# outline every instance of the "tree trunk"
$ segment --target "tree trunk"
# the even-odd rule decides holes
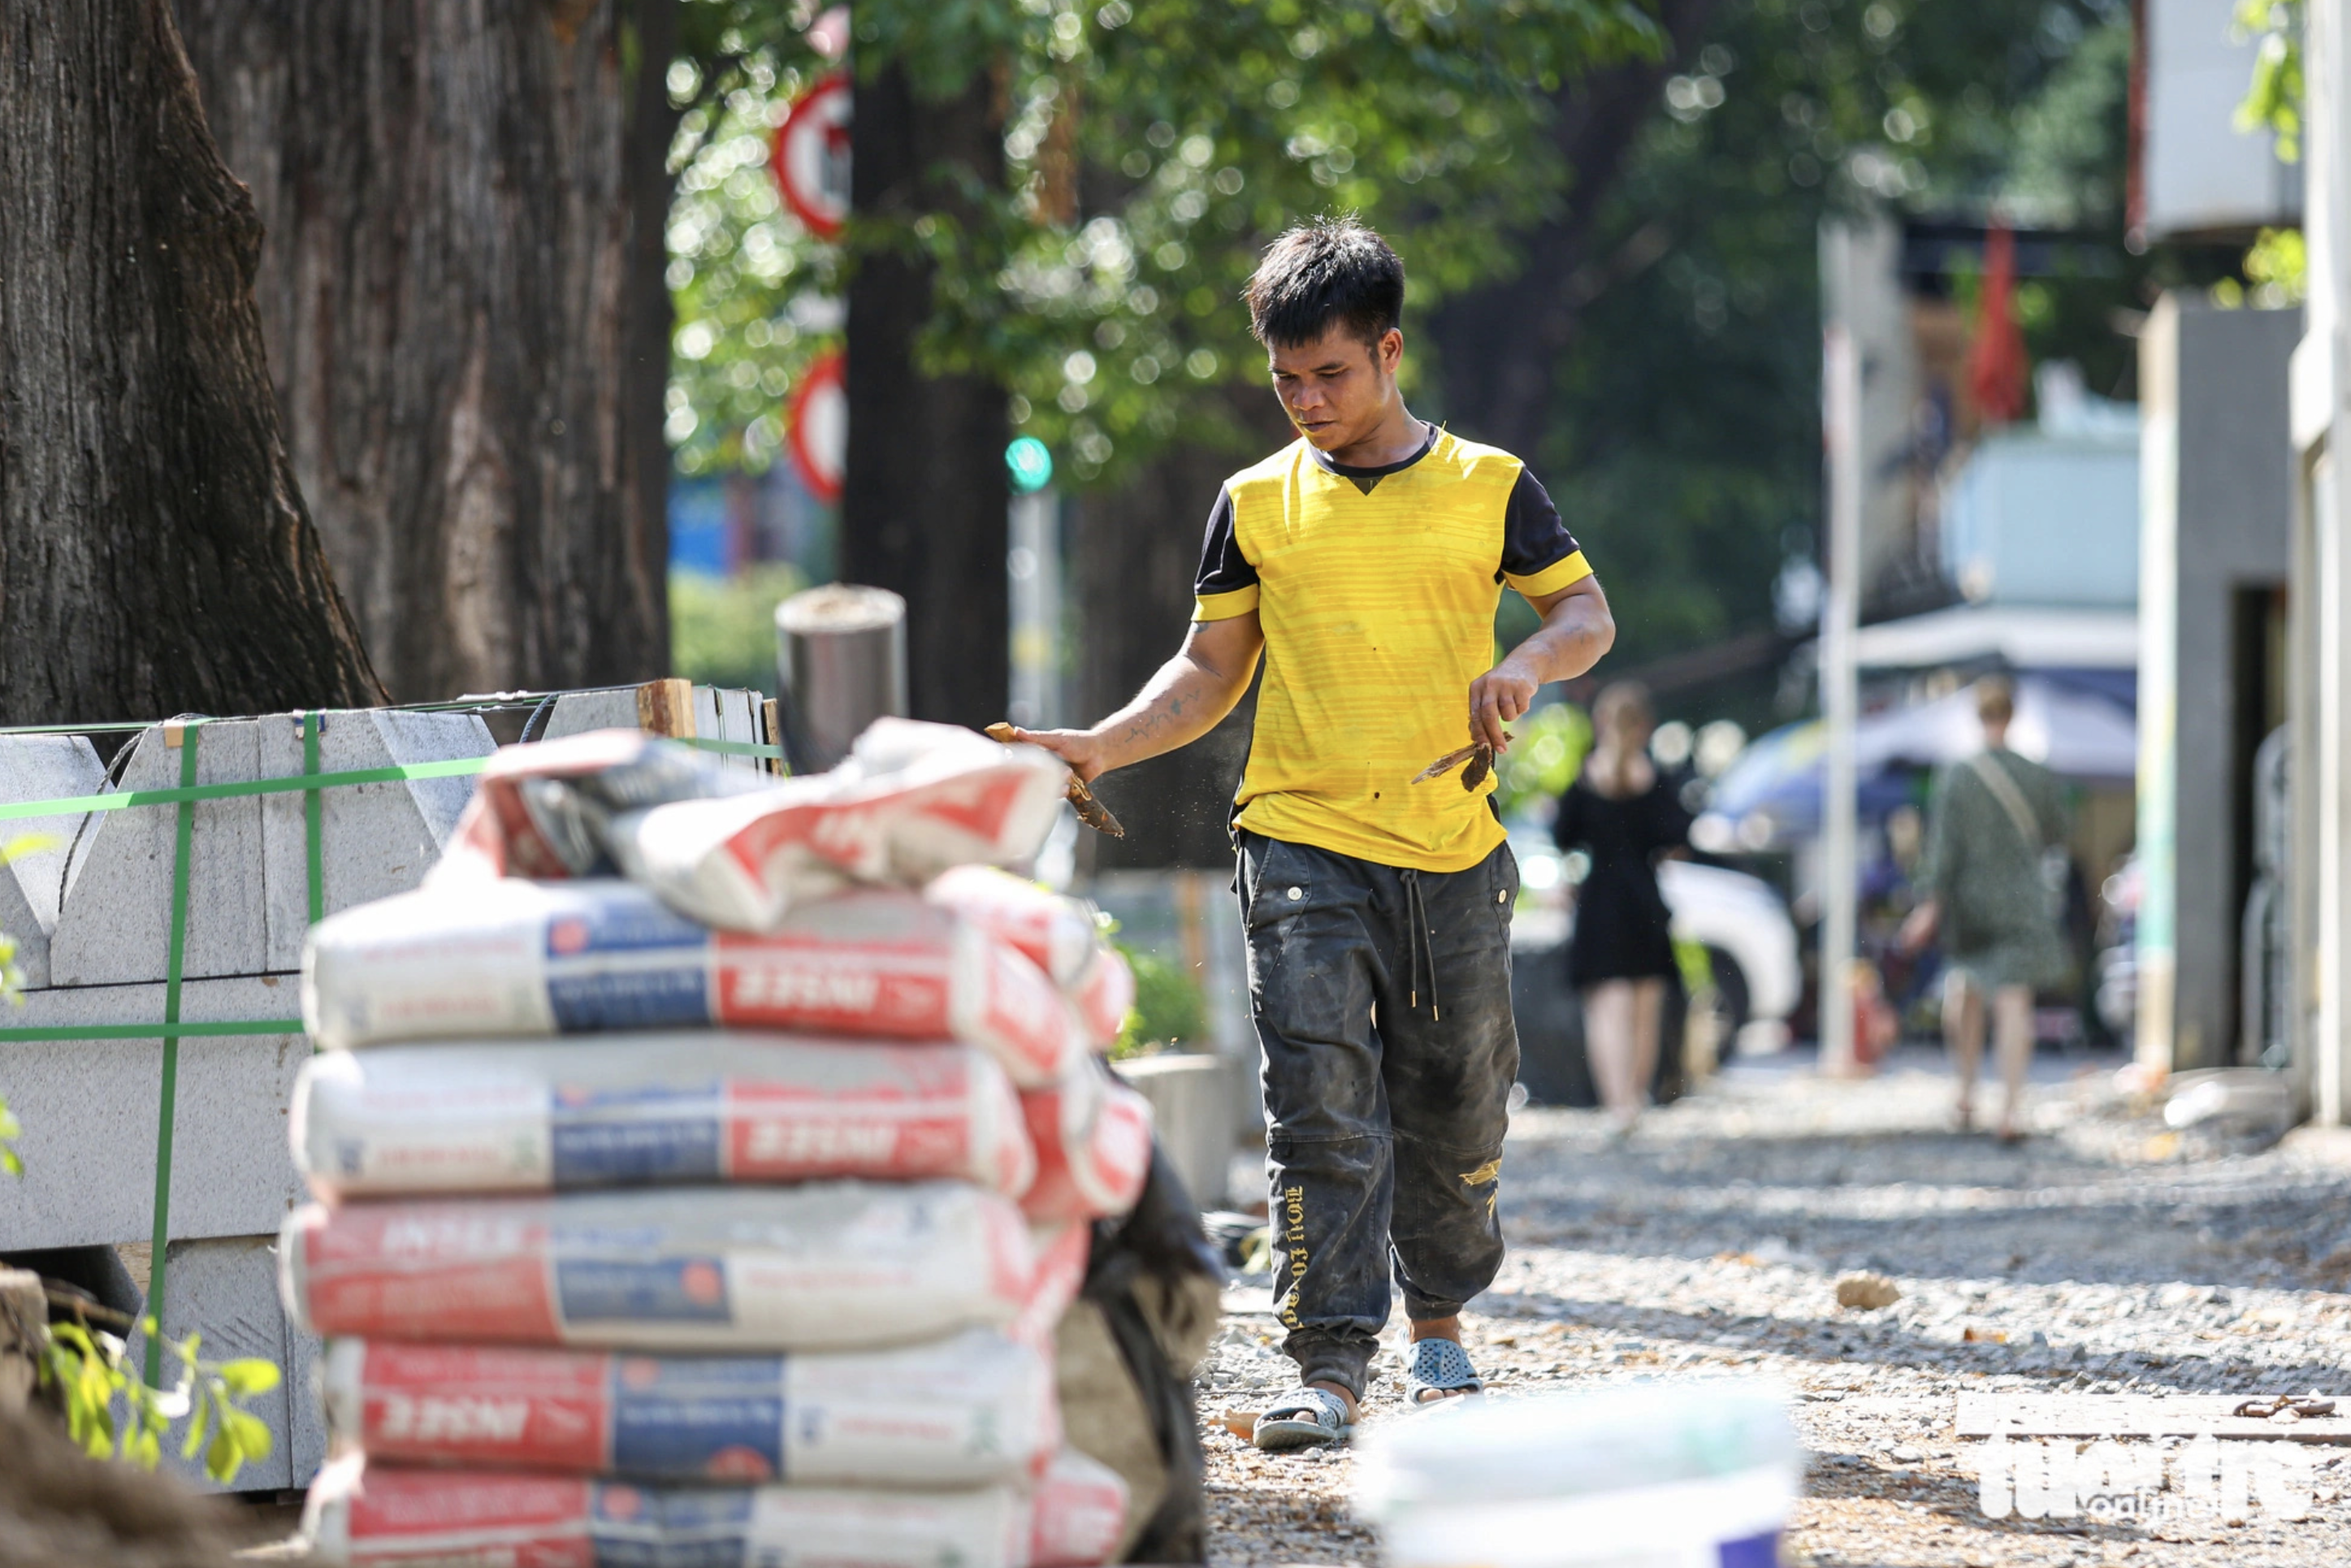
[[[148,719],[183,712],[239,713],[381,701],[381,690],[329,573],[281,437],[253,294],[261,231],[250,196],[228,173],[211,134],[167,0],[48,0],[0,12],[0,722],[28,723]]]
[[[635,633],[643,646],[640,655],[664,674],[673,672],[667,597],[668,500],[673,468],[664,427],[674,316],[668,283],[666,233],[675,186],[666,162],[682,114],[670,101],[666,71],[678,52],[680,0],[627,0],[622,37],[637,64],[628,89],[624,147],[628,232],[623,303],[624,327],[622,409],[622,471],[628,489],[625,567],[650,589],[653,602],[638,606],[655,618]]]
[[[1010,432],[1007,394],[998,383],[977,374],[925,375],[917,363],[915,345],[935,313],[934,267],[897,242],[862,253],[848,288],[846,371],[849,434],[839,559],[846,580],[893,590],[908,601],[909,693],[914,717],[977,726],[1002,718],[1008,694],[1008,476],[1004,455]],[[988,73],[978,71],[962,94],[943,101],[924,100],[894,66],[859,80],[852,139],[852,207],[862,219],[898,227],[936,212],[971,230],[977,214],[954,186],[958,178],[996,189],[1004,181],[1000,131]]]
[[[641,427],[661,416],[631,371],[646,351],[632,315],[643,257],[633,251],[619,0],[527,0],[486,10],[470,0],[179,0],[192,54],[227,162],[250,183],[266,228],[258,297],[296,472],[378,663],[398,697],[633,681],[667,673],[665,455]],[[642,70],[659,76],[668,62],[639,51]]]
[[[1573,181],[1563,208],[1525,237],[1525,263],[1512,277],[1455,298],[1440,307],[1431,327],[1440,353],[1446,421],[1460,434],[1538,462],[1541,439],[1550,423],[1554,371],[1583,308],[1620,277],[1659,259],[1670,236],[1645,227],[1608,256],[1593,254],[1599,209],[1621,174],[1640,131],[1658,110],[1659,85],[1678,63],[1694,54],[1717,0],[1662,0],[1658,20],[1667,38],[1660,58],[1628,62],[1576,80],[1557,94],[1553,133]]]
[[[1081,610],[1081,721],[1092,722],[1121,706],[1181,644],[1194,608],[1193,591],[1207,520],[1222,482],[1239,464],[1229,452],[1180,445],[1161,455],[1116,489],[1085,496],[1078,505],[1072,578]],[[1103,777],[1096,789],[1127,831],[1124,840],[1083,834],[1080,842],[1093,858],[1089,870],[1222,866],[1232,860],[1228,824],[1235,790],[1248,753],[1254,710],[1253,694],[1211,734],[1181,750]]]

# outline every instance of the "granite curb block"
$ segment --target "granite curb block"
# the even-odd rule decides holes
[[[193,813],[183,974],[192,979],[298,969],[309,919],[306,794],[287,792],[196,802]],[[177,810],[153,807],[92,814],[77,842],[49,947],[47,984],[57,987],[116,985],[157,979],[166,973]],[[319,791],[321,878],[328,913],[414,887],[438,854],[472,789],[469,779],[431,779],[331,788]],[[319,772],[344,771],[486,756],[496,747],[486,725],[475,715],[332,709],[322,716]],[[300,774],[304,751],[300,715],[280,715],[204,725],[198,759],[198,783],[242,782]],[[181,753],[160,725],[139,733],[118,785],[122,789],[173,788],[180,783]]]
[[[155,1039],[0,1042],[0,1082],[25,1131],[16,1142],[26,1168],[0,1202],[0,1251],[147,1239],[152,1227],[162,1040]],[[175,1239],[271,1233],[303,1192],[288,1152],[287,1114],[295,1075],[312,1052],[307,1035],[287,1034],[185,1037],[179,1052],[170,1233]],[[27,992],[23,1007],[0,1010],[0,1029],[157,1023],[163,1015],[165,986],[152,983]],[[299,977],[287,974],[190,981],[183,987],[182,1018],[190,1023],[298,1018]]]
[[[88,813],[11,821],[0,829],[0,845],[37,841],[43,847],[21,849],[0,864],[0,931],[16,941],[16,961],[27,987],[48,986],[50,940],[57,925],[67,857]],[[105,769],[89,740],[80,736],[30,735],[0,737],[0,800],[9,804],[85,796],[100,792]]]
[[[277,1388],[245,1402],[245,1407],[269,1427],[273,1443],[268,1458],[244,1467],[226,1488],[204,1476],[202,1461],[182,1459],[176,1440],[164,1443],[162,1467],[202,1491],[282,1491],[308,1485],[325,1458],[328,1433],[316,1386],[315,1368],[323,1343],[288,1322],[279,1297],[275,1231],[271,1234],[174,1241],[168,1249],[167,1288],[161,1325],[167,1339],[201,1334],[200,1355],[208,1362],[246,1357],[265,1358],[285,1371]],[[144,1364],[144,1335],[132,1333],[127,1355],[132,1365]],[[167,1385],[179,1374],[177,1363],[166,1356],[163,1377]]]

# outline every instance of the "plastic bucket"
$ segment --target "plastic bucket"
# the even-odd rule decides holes
[[[1407,1417],[1366,1438],[1357,1506],[1380,1527],[1385,1560],[1394,1568],[1768,1568],[1778,1561],[1778,1539],[1802,1478],[1802,1453],[1786,1413],[1786,1394],[1775,1385],[1742,1380],[1710,1380],[1671,1386],[1643,1385],[1601,1393],[1466,1402]]]

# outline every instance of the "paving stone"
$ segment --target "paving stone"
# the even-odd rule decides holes
[[[538,738],[549,740],[596,729],[640,727],[637,687],[560,694]],[[690,707],[697,737],[757,743],[762,739],[764,700],[759,692],[697,685],[691,688]],[[722,759],[728,766],[760,771],[758,758],[728,755]]]
[[[89,814],[0,821],[0,847],[21,843],[0,864],[0,931],[16,942],[16,964],[27,987],[49,985],[49,952],[68,852]],[[104,768],[90,742],[81,736],[0,736],[0,801],[16,803],[96,794],[104,786]]]
[[[547,720],[536,736],[540,740],[552,740],[584,732],[611,728],[635,728],[639,726],[636,687],[618,688],[565,693],[558,695]]]
[[[762,738],[760,711],[764,700],[758,693],[742,689],[696,686],[694,694],[698,734],[732,742],[757,743]],[[760,759],[750,756],[726,755],[722,758],[726,766],[747,771],[764,771]],[[710,716],[705,718],[705,704]]]
[[[159,980],[166,969],[178,807],[162,804],[96,813],[74,850],[50,950],[50,985],[78,987]],[[184,974],[193,977],[260,974],[268,970],[260,798],[234,797],[194,805]],[[259,777],[260,720],[232,720],[204,725],[199,751],[198,783],[245,781]],[[116,787],[128,790],[176,788],[181,782],[182,753],[159,725],[141,732]]]
[[[0,1043],[0,1084],[25,1130],[16,1143],[26,1170],[0,1191],[0,1250],[146,1240],[152,1234],[154,1162],[162,1051],[161,1039]],[[209,1238],[273,1231],[302,1193],[288,1151],[287,1119],[294,1078],[311,1049],[301,1034],[183,1038],[179,1053],[170,1228],[175,1238]],[[58,988],[27,994],[24,1007],[0,1014],[0,1029],[152,1022],[162,1017],[165,987]],[[228,1021],[298,1016],[298,976],[189,981],[183,988],[183,1018],[189,1021]]]
[[[320,1342],[288,1323],[278,1295],[275,1234],[175,1242],[169,1249],[161,1321],[164,1333],[174,1340],[199,1333],[204,1360],[262,1357],[281,1368],[279,1387],[246,1402],[244,1406],[269,1427],[273,1441],[270,1457],[257,1464],[249,1463],[225,1487],[204,1476],[201,1460],[183,1460],[175,1442],[165,1442],[163,1467],[204,1491],[273,1492],[308,1485],[324,1458],[327,1436],[311,1375]],[[132,1336],[129,1353],[143,1360],[143,1336]],[[163,1370],[167,1382],[177,1368],[168,1354]]]
[[[414,889],[438,855],[474,788],[470,776],[336,787],[320,792],[321,868],[326,913]],[[496,746],[486,726],[475,715],[374,710],[334,710],[322,715],[319,771],[350,771],[487,756]],[[274,972],[298,968],[308,925],[307,796],[290,791],[261,797],[267,943],[263,968]],[[260,777],[291,776],[302,772],[301,716],[289,714],[258,720]]]

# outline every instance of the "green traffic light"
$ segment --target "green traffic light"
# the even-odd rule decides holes
[[[1010,442],[1006,450],[1005,457],[1013,487],[1018,493],[1026,494],[1043,488],[1052,479],[1053,465],[1050,451],[1044,443],[1033,436],[1022,435]]]

